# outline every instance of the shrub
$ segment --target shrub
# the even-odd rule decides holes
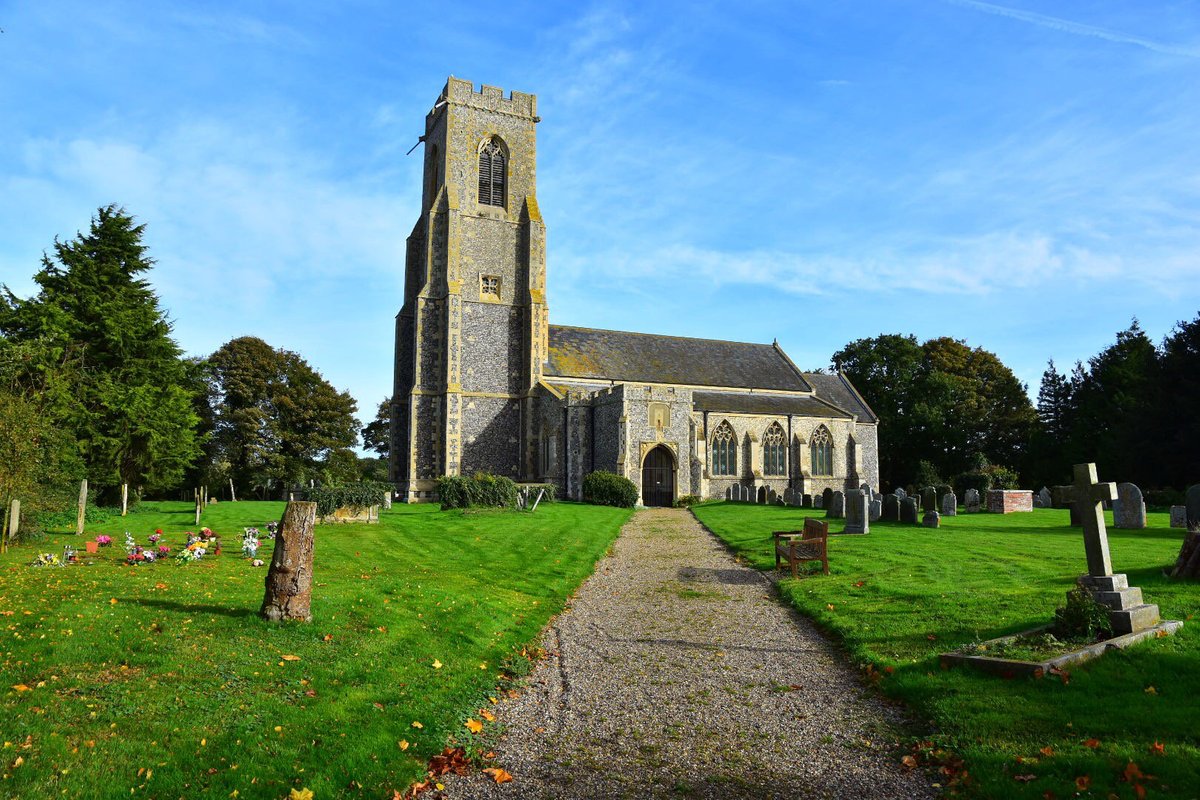
[[[674,506],[680,508],[685,508],[701,502],[701,498],[696,495],[688,494],[690,495],[684,495],[680,497],[674,502]]]
[[[926,460],[920,460],[918,466],[915,477],[915,482],[916,486],[922,488],[947,483],[939,474],[936,467],[930,462]]]
[[[389,484],[373,482],[362,482],[334,487],[316,487],[305,493],[308,499],[317,504],[317,512],[320,517],[329,516],[338,508],[349,508],[356,511],[360,509],[383,504],[385,492],[392,488]]]
[[[509,478],[484,472],[476,472],[472,477],[460,476],[442,476],[437,481],[437,489],[442,509],[478,507],[512,507],[516,505],[518,489],[517,484]]]
[[[1080,641],[1093,641],[1110,637],[1112,632],[1108,608],[1096,601],[1088,590],[1080,583],[1068,593],[1066,605],[1055,610],[1054,634],[1061,639]]]
[[[1014,489],[1019,488],[1019,476],[1014,470],[998,465],[985,465],[978,469],[958,475],[954,480],[954,485],[956,492],[960,497],[964,496],[967,489],[975,488],[983,497],[989,489]]]
[[[594,504],[630,508],[636,505],[638,497],[638,491],[636,485],[629,479],[611,472],[601,471],[595,471],[585,477],[583,483],[583,496],[585,501]]]

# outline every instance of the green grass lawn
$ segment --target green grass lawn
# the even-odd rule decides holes
[[[1135,797],[1139,786],[1150,796],[1200,797],[1200,583],[1167,581],[1161,570],[1175,562],[1184,532],[1170,529],[1167,514],[1150,513],[1147,530],[1125,531],[1108,528],[1113,565],[1170,619],[1192,620],[1175,636],[1154,640],[1071,669],[1068,684],[1056,678],[1003,680],[966,670],[940,670],[936,655],[960,645],[1046,624],[1086,565],[1081,530],[1069,528],[1067,510],[1046,510],[1006,515],[980,514],[943,518],[940,530],[893,523],[874,523],[868,536],[833,536],[829,543],[831,575],[815,574],[780,582],[781,595],[839,639],[855,661],[872,667],[871,676],[885,693],[902,700],[933,725],[934,741],[963,757],[969,776],[966,793],[990,797]],[[775,567],[769,532],[801,528],[806,509],[717,502],[696,507],[695,515],[750,564],[763,569]],[[1124,778],[1130,761],[1151,778]],[[844,522],[831,519],[830,531],[841,531]]]
[[[608,549],[629,511],[564,503],[540,505],[536,513],[442,511],[432,506],[399,506],[383,513],[380,525],[318,526],[311,624],[274,625],[258,619],[267,567],[255,568],[240,556],[241,528],[280,518],[285,504],[253,501],[210,506],[201,522],[222,536],[224,554],[185,566],[168,563],[123,567],[123,531],[132,531],[141,543],[158,527],[175,550],[193,521],[190,503],[147,503],[135,515],[90,527],[85,538],[58,534],[0,555],[0,775],[0,797],[285,797],[292,787],[308,787],[316,797],[389,797],[423,775],[427,759],[451,739],[470,744],[464,722],[488,702],[503,674]],[[93,566],[27,567],[39,551],[61,554],[63,543],[79,543],[102,532],[114,536],[114,547],[101,550]],[[270,563],[272,543],[264,541],[258,556]]]

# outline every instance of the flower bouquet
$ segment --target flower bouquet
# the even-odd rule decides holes
[[[251,559],[255,558],[257,550],[260,545],[259,537],[260,533],[257,528],[250,527],[244,529],[244,533],[242,545],[242,551],[244,556]]]
[[[111,546],[112,542],[112,537],[107,535],[99,535],[95,537],[96,543],[101,547],[106,547]]]
[[[151,544],[157,544],[162,537],[162,529],[156,529],[156,531],[147,538]]]
[[[31,564],[33,566],[63,566],[63,565],[59,558],[54,553],[40,553]]]

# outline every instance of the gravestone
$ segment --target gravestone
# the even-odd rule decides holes
[[[874,493],[872,488],[869,483],[864,482],[860,485],[859,489],[867,495],[868,501],[874,498]]]
[[[1140,489],[1132,483],[1125,482],[1117,485],[1117,496],[1113,503],[1114,527],[1120,529],[1144,529],[1146,525],[1146,509]]]
[[[767,504],[774,505],[778,504],[778,496],[773,488],[767,488],[766,492],[766,496]]]
[[[77,512],[77,516],[76,535],[82,535],[84,531],[86,512],[86,505],[88,493],[88,482],[85,478],[81,482]]]
[[[905,497],[900,503],[899,521],[903,523],[918,524],[919,520],[918,515],[918,506],[916,498],[910,497]]]
[[[868,514],[868,518],[869,522],[876,522],[880,520],[882,515],[882,501],[878,496],[869,501]]]
[[[888,521],[899,521],[900,517],[900,507],[901,499],[895,494],[883,495],[881,513],[881,519]]]
[[[831,501],[827,511],[827,517],[836,519],[845,518],[845,497],[841,491],[833,492]]]
[[[906,492],[903,488],[897,488],[893,491],[895,495],[899,501],[903,500],[908,496]]]
[[[387,510],[391,509],[393,501],[393,493],[390,489],[384,492],[383,501],[383,509]]]
[[[926,511],[936,511],[937,507],[937,491],[935,487],[927,486],[921,490],[921,510]]]
[[[813,508],[813,496],[806,493],[802,495],[802,501],[801,505],[805,508]]]
[[[1182,505],[1173,505],[1170,509],[1170,528],[1186,528],[1186,506]]]
[[[1053,504],[1053,501],[1051,493],[1048,487],[1043,486],[1043,487],[1037,494],[1034,499],[1034,506],[1037,508],[1051,508]]]
[[[1058,509],[1068,508],[1073,500],[1073,487],[1069,485],[1058,485],[1051,488],[1051,507]]]
[[[822,508],[830,508],[832,501],[834,491],[832,489],[827,487],[822,491]]]
[[[964,495],[964,505],[967,513],[979,513],[981,509],[981,499],[979,491],[973,488],[968,488]]]
[[[844,533],[851,534],[865,534],[869,532],[869,494],[860,489],[847,491],[845,495],[845,515],[846,521]]]
[[[725,490],[725,501],[732,501],[734,498],[733,489],[732,485]]]
[[[929,528],[940,528],[940,514],[934,510],[925,511],[922,521],[923,526]]]
[[[1069,525],[1072,527],[1082,527],[1082,519],[1075,503],[1071,502],[1067,504],[1067,508],[1069,511]]]
[[[1103,511],[1103,502],[1117,497],[1117,486],[1113,483],[1099,483],[1094,463],[1074,465],[1074,504],[1082,523],[1088,573],[1079,580],[1098,602],[1108,607],[1111,626],[1115,635],[1127,634],[1153,627],[1159,623],[1159,611],[1156,605],[1142,603],[1141,589],[1129,586],[1125,574],[1113,574]]]
[[[1186,521],[1186,526],[1189,531],[1200,531],[1200,484],[1195,484],[1188,488],[1185,495]]]
[[[764,486],[760,486],[757,491],[757,496],[756,494],[758,504],[766,504],[768,500],[768,489]]]
[[[821,509],[823,506],[823,495],[813,495],[812,498],[812,507],[815,509]]]
[[[793,489],[790,487],[786,487],[784,491],[782,497],[785,504],[789,505],[793,505]]]
[[[941,514],[944,516],[957,516],[957,496],[952,492],[948,492],[942,496],[942,504]]]

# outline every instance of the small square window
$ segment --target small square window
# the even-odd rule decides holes
[[[500,277],[493,275],[481,275],[480,292],[483,299],[498,301],[500,300]]]

